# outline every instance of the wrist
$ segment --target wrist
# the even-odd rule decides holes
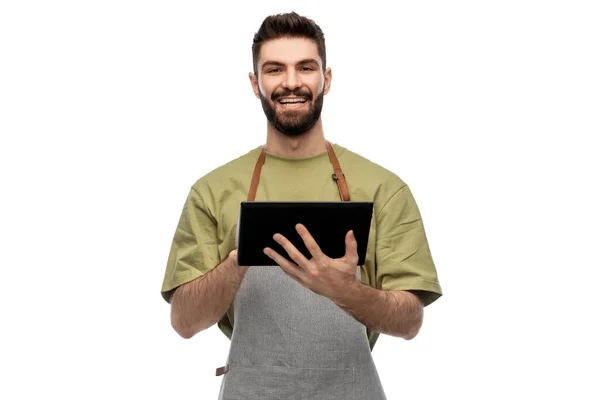
[[[357,280],[348,282],[350,283],[340,290],[336,294],[332,299],[339,307],[346,309],[351,307],[354,301],[360,298],[360,292],[362,288],[363,284]]]
[[[235,271],[235,272],[239,274],[243,277],[248,269],[248,267],[246,266],[241,266],[237,264],[237,249],[233,249],[228,255],[228,261],[230,265]]]

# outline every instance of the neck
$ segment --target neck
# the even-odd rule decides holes
[[[286,135],[278,131],[269,122],[267,129],[267,137],[266,150],[268,153],[280,156],[294,158],[304,158],[314,156],[323,152],[327,151],[326,142],[322,127],[321,119],[319,118],[315,125],[308,131],[298,136],[292,137]]]

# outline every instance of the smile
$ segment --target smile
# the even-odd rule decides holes
[[[278,100],[278,102],[287,108],[295,108],[300,107],[305,103],[308,101],[304,98],[299,97],[297,98],[283,98]]]

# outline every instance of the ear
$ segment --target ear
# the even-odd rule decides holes
[[[326,94],[329,92],[332,78],[332,73],[331,68],[327,68],[324,75],[325,81],[324,86],[323,93]]]
[[[249,75],[250,82],[255,95],[259,100],[260,98],[260,91],[257,77],[253,74],[255,73],[250,72]]]

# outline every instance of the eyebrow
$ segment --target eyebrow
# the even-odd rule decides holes
[[[277,61],[268,60],[264,62],[261,68],[263,68],[266,66],[284,66],[286,65],[282,63]],[[309,59],[304,59],[296,63],[296,65],[307,64],[313,63],[317,65],[318,67],[318,62],[316,59],[312,58],[307,58]]]

